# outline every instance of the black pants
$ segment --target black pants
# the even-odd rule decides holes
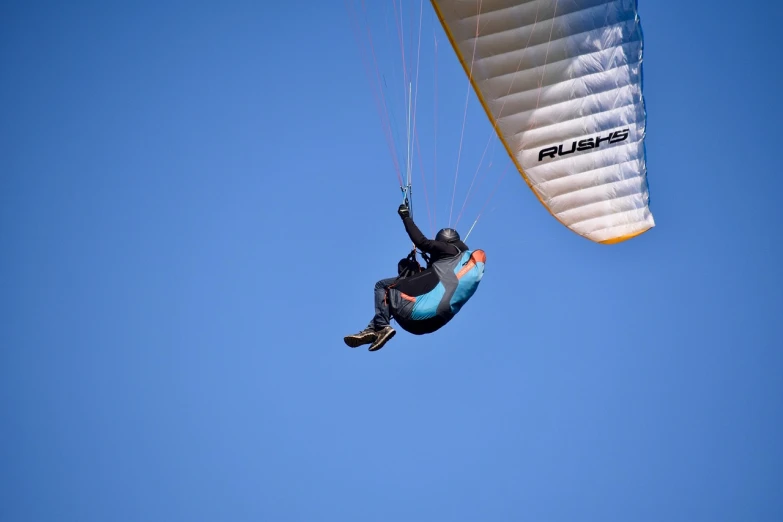
[[[396,277],[379,280],[375,285],[374,292],[375,315],[367,326],[377,331],[385,327],[390,325],[390,307],[389,302],[385,299],[386,295],[386,289],[397,281]]]

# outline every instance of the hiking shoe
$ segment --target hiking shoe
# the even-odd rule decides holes
[[[345,344],[351,348],[355,348],[362,345],[372,343],[376,338],[376,332],[370,328],[366,328],[360,332],[346,337],[344,339]]]
[[[369,351],[376,351],[382,348],[396,333],[396,332],[391,326],[387,326],[376,332],[376,336],[375,340],[369,348]]]

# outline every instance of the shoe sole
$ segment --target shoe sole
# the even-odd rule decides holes
[[[372,336],[368,334],[369,335],[363,336],[358,338],[353,336],[348,336],[344,338],[344,341],[347,346],[351,348],[356,348],[365,344],[369,344],[373,342]]]
[[[379,350],[392,338],[396,335],[396,331],[392,330],[388,335],[379,342],[377,346],[374,347],[372,346],[369,347],[369,351],[375,351]]]

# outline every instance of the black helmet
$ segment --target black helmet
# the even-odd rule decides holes
[[[457,231],[451,228],[444,228],[439,231],[436,236],[434,240],[449,243],[454,243],[460,241],[460,237]]]

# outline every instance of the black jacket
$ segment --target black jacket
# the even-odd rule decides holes
[[[431,264],[440,259],[457,255],[463,251],[468,250],[468,246],[461,241],[450,243],[428,239],[419,229],[410,217],[404,217],[403,221],[406,231],[414,245],[423,252],[429,254]]]

